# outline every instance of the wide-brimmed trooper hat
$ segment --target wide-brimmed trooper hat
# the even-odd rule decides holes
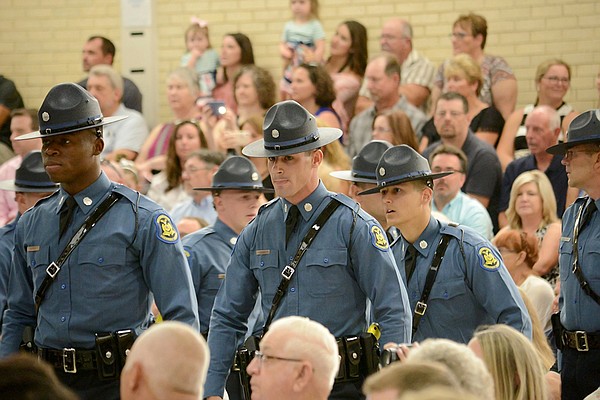
[[[318,128],[315,117],[298,103],[292,100],[288,100],[277,103],[268,110],[264,118],[263,131],[264,138],[249,144],[243,148],[242,153],[250,157],[274,157],[300,153],[324,146],[342,136],[342,130],[335,128]]]
[[[428,161],[415,150],[409,146],[405,145],[400,145],[389,148],[382,156],[376,168],[377,180],[377,187],[358,193],[360,195],[376,193],[389,186],[411,181],[420,180],[434,180],[451,174],[453,172],[448,172],[432,173]]]
[[[545,151],[551,154],[565,154],[568,149],[577,145],[591,143],[600,142],[600,109],[594,109],[582,113],[573,119],[569,126],[567,136],[567,141],[550,147]]]
[[[242,190],[266,192],[273,192],[274,190],[263,186],[260,174],[253,163],[245,157],[239,156],[231,156],[224,161],[219,167],[217,171],[213,176],[211,187],[197,188],[193,190],[213,191],[218,190]]]
[[[331,176],[344,180],[354,182],[377,184],[377,178],[376,171],[378,163],[385,151],[392,147],[392,146],[389,142],[381,140],[373,140],[365,145],[353,159],[352,164],[352,170],[346,170],[329,172]]]
[[[59,185],[51,181],[44,167],[40,151],[32,151],[24,157],[20,166],[16,171],[15,180],[6,180],[0,181],[0,190],[19,192],[42,193],[58,191]]]
[[[124,119],[126,116],[103,117],[98,101],[86,90],[74,83],[62,83],[53,87],[46,96],[38,112],[39,126],[40,130],[17,137],[17,140],[23,140],[47,137],[75,132],[98,127]]]

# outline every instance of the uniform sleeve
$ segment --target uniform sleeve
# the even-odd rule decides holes
[[[143,269],[145,278],[154,296],[157,306],[165,320],[177,320],[188,324],[199,330],[197,302],[194,293],[190,271],[183,250],[179,235],[170,218],[164,210],[158,210],[151,214],[140,223],[140,233],[137,240],[141,241],[140,263]]]
[[[466,267],[467,282],[478,301],[486,311],[489,317],[496,323],[501,323],[511,326],[531,339],[532,335],[530,318],[525,305],[516,286],[496,249],[488,241],[480,241],[476,244],[463,243],[467,262]]]
[[[370,300],[372,304],[374,320],[380,324],[381,330],[380,343],[394,342],[399,343],[407,343],[411,341],[412,327],[412,320],[411,311],[406,289],[399,272],[394,258],[383,230],[375,221],[364,221],[359,218],[356,223],[355,229],[352,235],[351,262],[360,287]]]
[[[0,357],[5,357],[18,351],[21,342],[24,329],[28,326],[36,326],[35,310],[33,293],[34,291],[32,274],[27,264],[26,254],[23,243],[23,225],[24,219],[22,217],[17,226],[15,237],[16,246],[10,271],[10,277],[8,283],[8,307],[4,315],[2,331],[2,339],[0,342]]]
[[[207,377],[204,396],[223,396],[226,378],[231,367],[235,352],[242,340],[247,330],[247,324],[248,318],[255,304],[255,296],[258,290],[258,283],[250,268],[250,241],[256,233],[253,226],[248,226],[239,237],[230,262],[227,268],[227,273],[224,281],[216,297],[211,317],[208,342],[210,353],[210,364]]]

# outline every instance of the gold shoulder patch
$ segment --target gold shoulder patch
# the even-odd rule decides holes
[[[380,227],[373,225],[370,230],[371,232],[372,242],[373,246],[382,251],[386,250],[390,247],[389,246],[386,236],[382,231]]]
[[[490,248],[486,247],[481,247],[478,252],[480,257],[481,264],[479,265],[485,270],[490,271],[494,271],[498,269],[500,265],[499,261],[493,253]]]
[[[160,214],[156,219],[156,226],[157,230],[156,234],[158,239],[166,243],[176,243],[179,237],[177,230],[175,229],[170,217],[165,214]]]

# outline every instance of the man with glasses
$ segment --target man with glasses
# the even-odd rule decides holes
[[[484,82],[479,96],[480,100],[496,108],[506,120],[515,109],[517,98],[517,81],[510,66],[502,57],[490,55],[484,52],[487,36],[487,22],[484,17],[473,13],[460,15],[453,25],[453,29],[450,35],[454,55],[465,53],[472,57],[481,67]],[[439,66],[435,78],[431,98],[434,105],[442,91],[445,83],[444,72],[447,60]]]
[[[493,238],[493,226],[489,214],[483,205],[478,201],[463,193],[461,189],[466,179],[467,163],[466,154],[454,146],[442,144],[435,149],[429,158],[432,172],[436,173],[447,172],[453,172],[452,174],[438,179],[434,181],[432,206],[432,210],[443,214],[452,221],[472,228],[488,240]]]
[[[563,399],[582,399],[598,388],[600,380],[600,267],[600,216],[597,209],[600,203],[600,110],[595,109],[582,113],[571,122],[567,142],[552,146],[546,150],[550,153],[564,156],[562,162],[566,169],[569,186],[583,190],[588,195],[578,199],[565,212],[562,219],[563,226],[560,247],[559,263],[561,284],[559,301],[560,315],[560,324],[553,320],[554,333],[557,340],[557,347],[562,351],[562,359],[560,367]]]
[[[338,348],[334,336],[321,324],[304,317],[290,316],[275,321],[261,342],[261,351],[257,351],[255,357],[247,368],[247,373],[251,375],[252,397],[262,400],[288,399],[293,400],[299,399],[322,400],[327,399],[330,392],[339,367],[339,357]]]
[[[454,92],[446,92],[438,99],[434,116],[434,124],[440,136],[441,141],[433,143],[422,153],[427,159],[440,144],[451,145],[462,150],[467,157],[468,167],[462,191],[474,198],[486,207],[495,227],[497,222],[497,205],[502,176],[500,162],[494,148],[475,136],[469,128],[469,120],[467,116],[468,104],[463,96]]]

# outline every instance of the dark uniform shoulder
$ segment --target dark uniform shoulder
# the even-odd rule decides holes
[[[202,240],[206,236],[216,233],[216,232],[213,226],[208,226],[189,234],[182,239],[182,244],[186,247],[191,247]]]
[[[442,221],[442,225],[439,233],[448,235],[458,238],[456,239],[461,239],[463,236],[463,231],[464,233],[463,227],[456,223],[452,222],[447,223]]]
[[[257,215],[259,215],[268,208],[272,206],[273,204],[277,203],[280,199],[281,198],[277,197],[264,204],[259,208]]]
[[[363,210],[358,203],[347,196],[343,194],[337,193],[332,193],[330,197],[335,200],[339,202],[344,206],[350,209],[355,213],[362,219],[366,221],[374,220],[374,218]]]
[[[146,196],[141,194],[141,193],[121,184],[115,184],[113,191],[121,195],[126,200],[140,208],[153,212],[163,209],[164,208]]]
[[[36,202],[36,203],[32,208],[39,205],[43,204],[49,201],[55,197],[58,196],[60,191],[58,190],[46,197],[42,198]]]

